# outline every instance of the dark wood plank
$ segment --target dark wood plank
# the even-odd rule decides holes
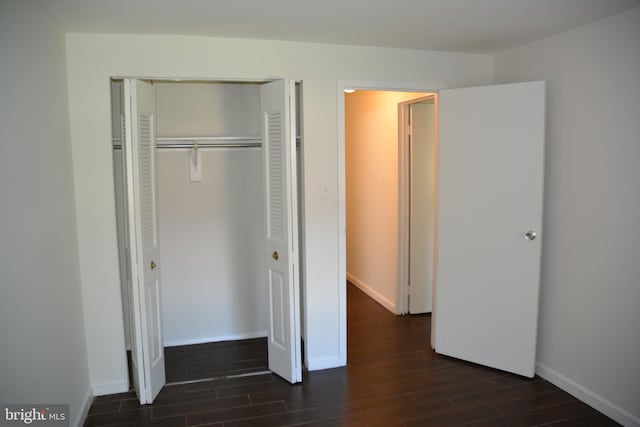
[[[167,382],[172,383],[212,378],[220,378],[242,374],[260,372],[268,369],[268,356],[266,338],[258,338],[245,340],[217,342],[169,347],[165,348],[165,370]]]
[[[214,410],[187,415],[186,420],[188,426],[206,425],[222,421],[225,425],[230,424],[234,421],[252,419],[286,412],[286,408],[282,402],[270,402],[272,403],[259,404]]]
[[[189,400],[178,403],[159,406],[153,408],[152,413],[152,418],[154,419],[184,415],[196,414],[202,412],[206,412],[223,409],[233,408],[243,406],[247,406],[251,403],[247,395],[242,396],[237,396],[229,398],[214,398],[199,400]]]

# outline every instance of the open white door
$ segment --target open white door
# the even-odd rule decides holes
[[[410,200],[409,277],[410,292],[408,312],[412,314],[432,312],[432,292],[434,248],[435,192],[436,155],[435,136],[435,109],[434,100],[409,104],[410,114]]]
[[[155,121],[155,99],[152,85],[135,79],[124,79],[124,146],[126,161],[127,222],[131,287],[132,350],[134,386],[141,404],[151,403],[165,383],[165,373],[161,307],[156,172]]]
[[[436,286],[433,333],[436,352],[529,377],[534,377],[537,330],[542,221],[544,157],[544,81],[440,91],[439,99],[437,249]]]
[[[266,235],[265,253],[269,308],[268,347],[269,369],[291,383],[302,382],[300,342],[299,287],[298,264],[298,243],[295,132],[295,85],[293,81],[278,80],[263,85],[261,89],[261,108],[265,191]]]

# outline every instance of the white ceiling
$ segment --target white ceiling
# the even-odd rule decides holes
[[[75,32],[201,35],[235,38],[251,38],[434,50],[482,53],[492,53],[564,31],[640,5],[640,0],[42,0],[53,16],[61,21],[66,31]]]

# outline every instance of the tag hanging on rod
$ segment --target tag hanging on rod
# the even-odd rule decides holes
[[[193,148],[189,154],[189,162],[190,182],[202,182],[202,168],[201,153],[198,147],[198,142],[194,140],[193,144]]]

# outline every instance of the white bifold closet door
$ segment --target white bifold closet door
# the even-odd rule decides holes
[[[128,271],[131,308],[131,317],[132,363],[134,387],[141,404],[152,403],[165,383],[165,372],[161,304],[160,269],[158,233],[156,158],[155,135],[155,98],[153,86],[149,83],[134,79],[124,79],[124,117],[123,136],[126,176],[126,195],[125,200],[127,220]]]
[[[541,245],[544,163],[544,140],[545,96],[544,81],[513,84],[446,90],[439,93],[438,130],[438,182],[436,287],[434,313],[434,340],[436,352],[533,378],[535,368]]]
[[[297,195],[296,178],[295,82],[279,80],[262,85],[261,91],[261,109],[265,197],[266,232],[265,239],[266,281],[268,289],[268,339],[269,369],[291,383],[302,382],[300,339],[300,308],[298,257]]]
[[[155,134],[155,99],[153,85],[134,79],[124,79],[124,147],[126,167],[126,213],[131,311],[131,332],[134,386],[141,404],[152,403],[165,383],[164,351],[162,325],[157,200],[157,180]],[[266,235],[260,238],[265,248],[266,268],[265,272],[268,289],[269,318],[268,333],[268,357],[270,370],[292,383],[302,382],[298,245],[295,125],[295,82],[279,80],[263,85],[261,89],[264,189],[266,208]]]

